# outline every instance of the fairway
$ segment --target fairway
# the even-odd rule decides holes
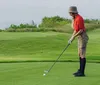
[[[12,33],[6,32],[1,32],[0,35],[0,62],[4,62],[19,61],[46,61],[55,60],[59,54],[60,54],[67,44],[68,39],[70,38],[71,34],[66,33],[52,32],[30,32],[32,33],[25,32],[19,33],[21,32],[14,33],[13,31]],[[100,47],[100,33],[99,35],[100,30],[98,29],[99,30],[95,30],[88,33],[90,39],[89,40],[88,46],[87,49],[87,57],[88,61],[99,61],[100,59],[99,54],[100,56],[100,51],[99,53]],[[63,55],[60,60],[64,61],[68,61],[71,60],[76,61],[78,60],[77,49],[77,38],[69,47],[65,52]]]
[[[94,30],[89,32],[88,31],[89,39],[90,37],[87,49],[87,62],[86,73],[86,77],[80,78],[75,78],[72,74],[74,73],[73,72],[77,71],[79,63],[75,61],[78,61],[77,48],[77,39],[74,41],[64,53],[59,60],[62,62],[57,62],[57,63],[48,75],[44,77],[43,75],[44,71],[44,70],[48,70],[55,60],[59,55],[65,47],[67,44],[68,39],[70,38],[71,34],[66,33],[52,32],[15,32],[9,33],[11,32],[1,32],[0,35],[0,85],[100,85],[100,64],[96,62],[100,62],[100,29],[96,29],[98,30]],[[72,62],[66,62],[68,61],[74,61]]]
[[[50,67],[52,63],[44,62],[46,63],[40,62],[36,63],[4,63],[0,64],[0,85],[100,85],[100,64],[90,63],[87,64],[86,73],[87,74],[86,77],[80,78],[76,78],[71,74],[74,72],[75,72],[78,66],[78,63],[67,63],[69,62],[62,63],[64,62],[60,63],[60,62],[55,65],[55,66],[48,75],[44,77],[43,75],[44,71],[45,70],[46,70]]]

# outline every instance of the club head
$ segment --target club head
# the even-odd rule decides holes
[[[48,73],[48,71],[46,70],[43,72]]]

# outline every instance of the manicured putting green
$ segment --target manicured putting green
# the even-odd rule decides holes
[[[46,70],[52,65],[52,61],[51,63],[49,62],[34,62],[36,63],[32,62],[34,63],[1,63],[0,66],[0,85],[100,85],[100,64],[92,63],[87,63],[86,72],[86,77],[78,78],[79,77],[75,77],[71,74],[76,71],[78,67],[78,63],[60,62],[58,62],[48,75],[44,77],[43,74],[45,69]]]

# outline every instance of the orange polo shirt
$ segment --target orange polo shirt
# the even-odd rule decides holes
[[[77,33],[80,29],[81,30],[85,31],[84,20],[79,14],[75,17],[73,24],[74,29]]]

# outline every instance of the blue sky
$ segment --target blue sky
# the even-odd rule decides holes
[[[53,16],[58,15],[63,17],[67,17],[70,18],[69,14],[68,13],[68,9],[69,7],[74,5],[78,7],[78,10],[81,15],[85,18],[95,18],[100,19],[100,10],[99,12],[100,4],[100,0],[0,0],[0,28],[4,28],[9,26],[11,24],[29,23],[31,23],[31,20],[34,20],[37,24],[41,22],[41,19],[45,16]]]

